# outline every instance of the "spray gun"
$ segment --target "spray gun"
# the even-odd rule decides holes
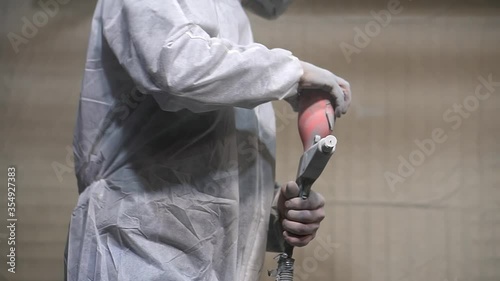
[[[303,90],[299,99],[299,106],[298,127],[300,136],[303,144],[304,152],[300,160],[298,169],[296,182],[300,190],[299,196],[304,200],[308,198],[312,185],[321,174],[335,150],[337,142],[336,138],[330,134],[333,129],[335,116],[333,107],[331,101],[331,95],[319,90]],[[293,281],[294,260],[292,257],[294,247],[285,242],[285,251],[277,256],[278,264],[278,269],[267,272],[269,275],[275,277],[277,281]]]

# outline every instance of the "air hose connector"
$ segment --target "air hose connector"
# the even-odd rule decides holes
[[[290,257],[289,257],[287,253],[282,253],[277,256],[274,258],[278,260],[278,267],[276,270],[268,271],[268,275],[274,277],[276,281],[293,281],[294,262],[296,260]]]

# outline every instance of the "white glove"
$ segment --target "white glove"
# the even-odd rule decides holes
[[[351,94],[350,85],[347,81],[325,69],[320,68],[312,64],[301,61],[301,64],[304,71],[299,83],[299,92],[303,89],[319,89],[328,92],[332,95],[335,106],[335,113],[336,117],[340,117],[341,115],[346,113],[351,101]],[[297,96],[286,99],[296,111],[298,109]]]

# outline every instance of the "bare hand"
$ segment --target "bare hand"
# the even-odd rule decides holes
[[[295,182],[291,181],[281,187],[280,194],[278,200],[278,209],[282,223],[284,239],[288,243],[293,246],[301,247],[306,245],[313,240],[320,225],[320,222],[325,218],[324,205],[325,201],[322,195],[313,191],[311,191],[308,199],[304,200],[298,196],[299,194],[299,188]]]

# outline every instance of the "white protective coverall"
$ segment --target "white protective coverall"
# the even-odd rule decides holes
[[[295,95],[302,72],[300,61],[284,49],[269,49],[253,42],[249,22],[240,2],[235,0],[99,0],[93,19],[74,139],[75,166],[80,196],[71,218],[65,263],[67,280],[118,280],[122,281],[185,280],[257,280],[262,266],[268,233],[274,191],[275,139],[275,119],[270,101],[283,99]],[[279,239],[281,233],[269,236]]]

